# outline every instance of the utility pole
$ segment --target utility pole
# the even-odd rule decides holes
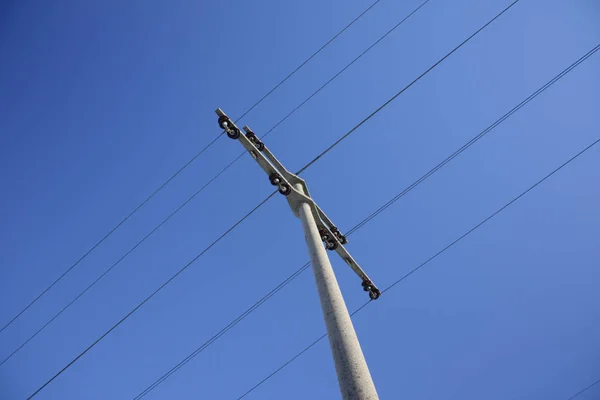
[[[245,136],[221,109],[216,109],[219,125],[230,138],[238,140],[267,174],[272,185],[277,186],[280,193],[285,196],[293,212],[301,221],[319,295],[339,384],[343,400],[377,400],[378,396],[370,373],[339,286],[325,249],[337,252],[342,258],[361,279],[363,289],[368,292],[371,300],[377,299],[381,295],[379,290],[343,246],[347,240],[312,199],[304,180],[286,170],[270,151],[248,127],[244,126]]]

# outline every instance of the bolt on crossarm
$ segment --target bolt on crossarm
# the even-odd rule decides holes
[[[371,300],[379,299],[380,291],[344,247],[347,242],[346,238],[317,205],[310,195],[304,180],[288,171],[276,158],[250,128],[244,127],[245,135],[221,109],[216,109],[219,125],[231,139],[238,140],[269,177],[270,183],[278,188],[279,193],[285,196],[293,212],[301,221],[319,295],[340,388],[343,400],[377,400],[378,396],[349,314],[325,248],[336,252],[361,279],[363,289],[368,292]]]

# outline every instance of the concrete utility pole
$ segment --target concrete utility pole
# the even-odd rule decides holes
[[[244,135],[222,110],[216,109],[219,125],[225,131],[228,137],[238,140],[269,176],[271,184],[278,187],[279,192],[286,197],[293,212],[301,221],[312,265],[336,370],[338,380],[343,400],[377,400],[378,396],[349,314],[336,278],[325,249],[336,251],[361,279],[363,289],[368,292],[371,299],[376,300],[381,293],[343,246],[348,241],[327,217],[310,196],[305,181],[285,169],[282,165],[250,129],[246,126]],[[320,242],[325,242],[325,248]]]

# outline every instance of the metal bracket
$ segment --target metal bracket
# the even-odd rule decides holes
[[[216,112],[219,118],[219,125],[230,138],[238,140],[269,177],[271,184],[278,187],[279,192],[285,196],[294,214],[298,218],[300,205],[306,203],[310,205],[311,212],[316,222],[323,240],[328,250],[335,250],[351,269],[361,278],[363,289],[368,292],[372,300],[378,299],[381,293],[371,280],[345,248],[344,244],[348,242],[344,237],[311,197],[305,181],[293,173],[289,172],[248,126],[244,126],[245,135],[219,107]],[[296,186],[300,187],[302,191],[298,190]]]

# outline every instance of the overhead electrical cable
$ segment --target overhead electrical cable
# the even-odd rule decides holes
[[[539,88],[477,135],[471,139],[441,162],[432,168],[425,174],[411,184],[348,231],[346,236],[350,236],[397,201],[402,197],[407,194],[432,175],[474,144],[520,109],[555,83],[600,49],[600,45],[596,46]],[[135,400],[140,399],[150,392],[164,381],[221,337],[272,297],[303,272],[310,266],[310,262],[307,262],[236,318],[178,363],[135,397]]]
[[[199,258],[239,225],[242,222],[253,213],[277,192],[274,192],[255,207],[242,218],[215,240],[200,253],[185,265],[176,273],[172,276],[122,318],[115,324],[72,360],[32,394],[27,399],[31,399],[78,360],[109,334],[126,320],[145,304],[148,301],[158,293],[172,281],[183,272]]]
[[[47,287],[31,301],[0,329],[0,333],[6,329],[41,298],[70,272],[82,261],[109,237],[130,218],[135,214],[157,194],[163,189],[177,176],[214,144],[221,136],[222,136],[220,132],[219,134],[171,176],[152,193],[147,197],[123,219],[88,250]],[[317,50],[313,53],[262,97],[256,102],[239,117],[235,120],[237,122],[249,113],[296,73],[356,22],[371,10],[375,6],[382,0],[376,0],[336,34]]]
[[[72,305],[84,294],[94,286],[107,274],[120,263],[175,215],[195,198],[234,164],[247,153],[243,152],[222,169],[190,197],[170,214],[153,229],[141,239],[120,258],[107,269],[82,291],[70,302],[44,324],[23,343],[19,346],[0,363],[0,367],[26,345]],[[264,134],[262,137],[266,136],[299,109],[343,72],[351,65],[364,55],[384,38],[392,32],[417,11],[431,0],[426,0],[375,42],[324,84],[320,87]]]
[[[584,388],[572,396],[567,399],[568,400],[572,400],[578,397],[589,390],[595,386],[600,383],[600,379],[595,382]]]
[[[162,285],[154,292],[137,306],[93,343],[35,391],[28,399],[32,398],[40,392],[44,388],[65,371],[113,330],[130,316],[138,309],[163,288],[211,247],[223,238],[246,218],[271,198],[275,192],[273,192],[250,212],[235,224],[199,255]],[[339,144],[359,127],[386,107],[395,99],[409,87],[422,78],[457,50],[473,38],[486,27],[488,26],[521,0],[515,0],[508,6],[475,32],[429,68],[422,74],[408,85],[402,89],[390,99],[364,119],[360,123],[345,134],[332,145],[301,169],[299,173],[305,170],[325,154],[330,151]]]
[[[507,208],[573,161],[599,143],[600,139],[596,140],[565,162],[548,174],[546,175],[520,194],[501,207],[489,216],[433,255],[397,280],[383,290],[382,294],[390,290],[442,254],[451,248],[473,232],[488,222]],[[237,399],[240,400],[258,388],[279,372],[313,347],[324,338],[328,335],[323,334],[291,358],[284,363],[270,374],[256,384]],[[368,301],[350,314],[353,316],[365,308],[372,301]],[[575,395],[575,397],[582,393],[596,384],[597,382]]]

